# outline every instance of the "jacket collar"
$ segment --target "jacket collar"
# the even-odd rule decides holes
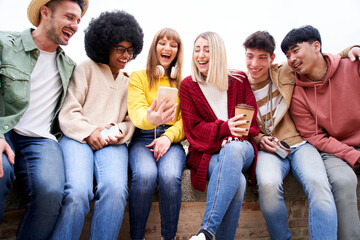
[[[35,29],[30,28],[25,30],[21,33],[21,36],[23,44],[24,50],[27,52],[34,51],[32,50],[38,49],[38,48],[35,43],[32,37],[31,32]],[[56,51],[57,51],[57,55],[62,54],[66,55],[65,54],[62,48],[59,46]]]

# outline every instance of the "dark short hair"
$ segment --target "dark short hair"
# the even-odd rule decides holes
[[[273,55],[275,48],[275,41],[272,35],[271,35],[266,31],[257,31],[248,36],[243,44],[246,50],[247,49],[254,49],[263,50],[267,52],[271,55]]]
[[[281,49],[285,55],[287,51],[294,46],[299,43],[307,42],[311,44],[316,41],[319,41],[321,47],[321,38],[320,33],[317,29],[310,25],[306,25],[299,28],[295,28],[293,29],[286,35],[281,44]]]
[[[132,59],[135,59],[138,54],[141,53],[143,46],[143,37],[144,35],[142,29],[138,23],[134,16],[124,11],[117,10],[110,12],[102,12],[99,17],[95,19],[92,19],[85,31],[85,50],[88,57],[94,61],[99,63],[108,64],[110,52],[112,47],[119,42],[126,41],[131,43],[135,50]]]
[[[53,11],[54,12],[56,8],[57,3],[61,2],[62,1],[64,0],[52,0],[47,3],[44,5],[51,9],[51,11]],[[69,0],[76,3],[80,6],[82,13],[83,11],[86,6],[86,2],[85,4],[84,0]]]

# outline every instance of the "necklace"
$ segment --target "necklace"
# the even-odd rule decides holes
[[[328,69],[328,64],[326,60],[326,69],[323,75],[318,79],[312,80],[313,81],[322,81],[327,73]]]

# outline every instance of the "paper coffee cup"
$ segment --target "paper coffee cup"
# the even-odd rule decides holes
[[[245,104],[239,104],[235,106],[235,116],[245,114],[246,116],[238,120],[248,120],[249,122],[250,123],[241,124],[235,127],[250,129],[251,123],[253,116],[254,112],[254,108],[252,106]],[[247,136],[248,135],[248,131],[237,131],[237,133],[243,135]]]

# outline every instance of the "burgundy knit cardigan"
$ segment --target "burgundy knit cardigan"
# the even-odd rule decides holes
[[[180,91],[180,99],[183,124],[186,137],[189,143],[189,151],[187,157],[187,164],[191,171],[191,181],[194,188],[200,191],[205,191],[206,185],[206,179],[209,162],[212,154],[220,152],[222,140],[232,136],[228,125],[228,121],[218,119],[207,101],[198,83],[193,81],[191,75],[182,80]],[[257,111],[257,106],[256,101],[245,73],[238,71],[234,72],[238,79],[229,76],[229,84],[227,92],[228,104],[228,115],[231,119],[235,113],[235,106],[240,103],[245,103],[254,107],[255,111],[249,132],[249,136],[242,137],[243,140],[249,140],[253,145],[255,152],[255,157],[252,168],[252,179],[254,182],[257,151],[257,146],[251,137],[259,134],[259,128],[256,121]]]

